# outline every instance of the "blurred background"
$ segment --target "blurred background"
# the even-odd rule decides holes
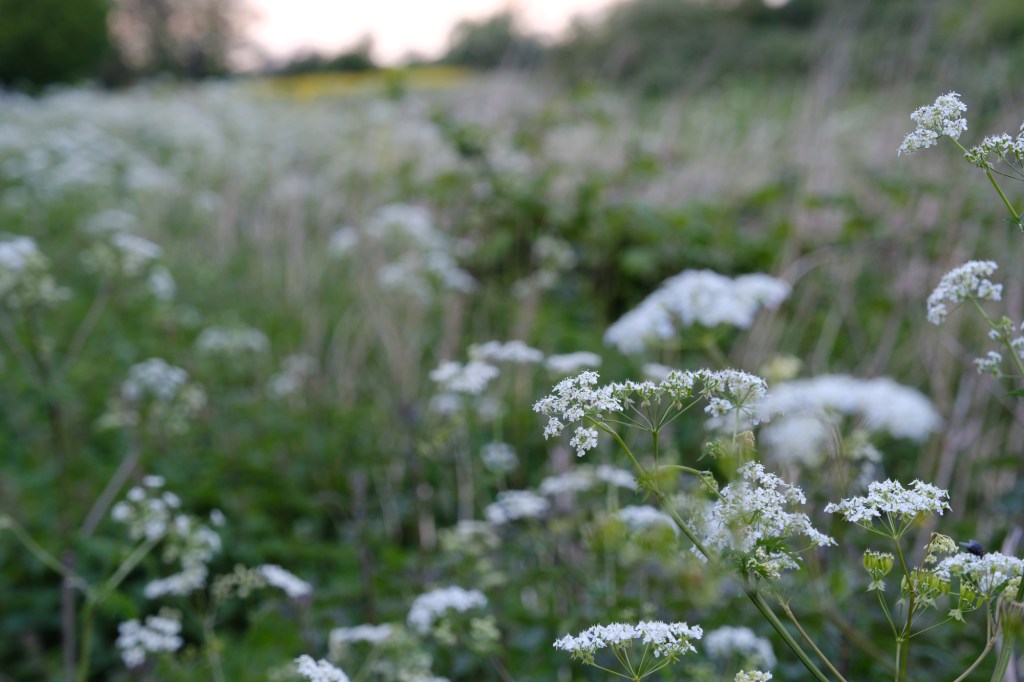
[[[807,557],[810,572],[788,584],[793,606],[851,680],[879,679],[892,657],[885,620],[865,592],[861,553],[871,539],[820,511],[826,501],[861,492],[865,477],[921,479],[951,490],[951,513],[914,531],[918,549],[932,529],[1014,554],[1024,520],[1024,415],[1005,383],[975,371],[973,360],[993,347],[979,318],[961,310],[940,328],[925,323],[925,300],[944,272],[968,259],[997,259],[1005,300],[989,313],[1023,319],[1021,235],[984,177],[950,145],[897,158],[912,110],[953,89],[968,103],[966,147],[990,133],[1017,134],[1024,111],[1024,4],[1017,0],[683,0],[355,3],[258,0],[0,0],[0,244],[37,244],[31,268],[0,270],[0,511],[64,566],[98,586],[116,571],[138,542],[108,510],[146,475],[160,475],[191,515],[226,519],[203,586],[184,596],[148,599],[147,586],[174,573],[179,551],[159,545],[85,616],[82,597],[11,532],[0,532],[0,680],[289,680],[295,655],[329,656],[361,682],[604,680],[551,648],[554,638],[599,622],[653,617],[770,634],[729,580],[708,571],[666,527],[636,532],[617,513],[646,501],[609,469],[628,465],[606,444],[579,460],[564,441],[546,441],[532,405],[569,371],[551,357],[586,350],[606,380],[640,378],[649,363],[685,368],[727,365],[765,374],[773,384],[833,374],[893,379],[925,397],[943,424],[917,441],[888,432],[856,412],[830,415],[827,437],[800,452],[763,448],[765,465],[806,487],[814,524],[841,539],[844,548]],[[637,356],[604,343],[604,331],[666,280],[685,269],[771,274],[793,286],[789,299],[747,328],[690,328]],[[914,650],[916,670],[943,679],[970,662],[984,644],[984,622],[977,618],[961,630],[935,629]],[[118,624],[156,614],[166,605],[182,613],[181,648],[127,667]],[[424,634],[404,626],[417,594],[454,584],[486,594],[487,609]],[[488,341],[521,340],[541,354],[528,361],[490,350],[500,375],[454,397],[436,370],[446,361],[469,363]],[[725,485],[737,463],[700,458],[710,433],[698,416],[678,421],[662,443],[662,461],[711,468]],[[688,657],[673,679],[728,680],[743,665],[770,667],[762,646]],[[238,566],[282,565],[312,589],[240,597]],[[139,365],[155,357],[187,373],[168,373],[187,395],[138,397]],[[549,505],[537,517],[493,524],[495,500],[510,490],[533,490]],[[804,679],[798,663],[773,640],[776,679]],[[682,509],[696,508],[684,483],[666,480]],[[394,624],[384,639],[336,629]],[[1015,180],[1004,179],[1012,203],[1022,195]]]

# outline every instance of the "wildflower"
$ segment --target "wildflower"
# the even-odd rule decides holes
[[[512,490],[499,493],[496,501],[485,508],[484,515],[488,522],[495,525],[501,525],[519,519],[541,517],[550,507],[550,503],[544,498],[530,490]]]
[[[679,535],[679,530],[671,516],[651,506],[645,505],[632,505],[621,508],[615,516],[622,521],[633,531],[641,531],[656,526],[666,526],[672,530],[675,535]]]
[[[934,146],[940,136],[946,136],[956,141],[963,132],[967,130],[967,121],[961,114],[968,109],[960,99],[960,95],[953,91],[937,98],[932,105],[920,107],[911,114],[910,118],[918,124],[916,130],[907,135],[899,149],[899,154],[912,154],[919,150]]]
[[[316,661],[311,657],[307,655],[303,655],[295,659],[297,673],[311,682],[349,682],[349,678],[344,672],[327,661],[323,659]]]
[[[1002,376],[1001,365],[1003,361],[1002,355],[996,351],[988,351],[985,356],[974,359],[978,374],[989,374],[998,379]]]
[[[611,386],[597,388],[599,373],[592,371],[585,371],[574,377],[569,377],[556,384],[551,395],[537,402],[534,406],[533,411],[551,416],[544,432],[545,438],[559,435],[564,428],[563,422],[571,423],[580,421],[584,416],[598,416],[605,412],[620,412],[623,408],[620,402],[613,397],[613,390]]]
[[[734,682],[768,682],[774,678],[770,672],[753,671],[747,672],[742,670],[737,673],[734,679]]]
[[[480,395],[486,388],[490,381],[496,378],[500,373],[497,367],[482,361],[472,360],[465,365],[452,361],[444,362],[429,374],[430,379],[440,384],[444,391],[457,394],[474,395]]]
[[[947,273],[927,299],[927,320],[937,326],[945,320],[949,312],[946,303],[957,304],[969,299],[1001,301],[1002,285],[993,283],[987,279],[999,266],[993,261],[968,261]]]
[[[35,305],[49,306],[67,299],[71,295],[68,290],[57,286],[50,272],[50,260],[39,250],[35,241],[28,237],[17,237],[4,241],[0,241],[0,301],[12,308],[23,308]]]
[[[427,634],[431,629],[436,621],[448,611],[465,612],[472,609],[485,608],[488,603],[487,598],[478,590],[468,590],[457,586],[445,587],[419,595],[413,602],[407,618],[408,625],[415,631],[421,634]]]
[[[896,521],[906,524],[921,515],[937,513],[941,515],[948,507],[948,492],[926,483],[916,480],[911,484],[911,489],[906,489],[898,481],[888,480],[884,482],[874,482],[870,484],[867,496],[844,499],[837,503],[830,503],[825,507],[824,512],[842,514],[847,522],[870,527],[873,519],[886,515],[886,524],[897,537]]]
[[[469,350],[469,355],[472,360],[497,363],[502,362],[514,364],[533,364],[542,362],[544,358],[544,352],[529,346],[524,342],[519,340],[514,340],[503,343],[496,341],[490,341],[483,344],[472,346]]]
[[[891,553],[866,550],[863,556],[863,566],[873,581],[868,586],[868,591],[879,590],[884,592],[885,588],[883,580],[891,571],[893,567],[895,558]]]
[[[507,443],[499,442],[493,442],[483,445],[481,451],[481,458],[486,468],[492,472],[501,473],[507,473],[517,469],[519,462],[516,453],[513,447]]]
[[[558,355],[551,355],[545,361],[545,368],[556,374],[566,375],[579,372],[584,369],[595,369],[602,364],[602,358],[595,353],[584,351]]]
[[[158,616],[148,616],[144,625],[135,619],[120,623],[118,627],[119,635],[115,643],[126,666],[130,668],[138,667],[143,664],[147,653],[174,652],[179,650],[184,643],[180,636],[181,628],[180,613],[164,608]]]
[[[262,565],[256,569],[267,582],[271,586],[279,588],[286,593],[288,597],[295,599],[301,598],[309,595],[313,592],[311,585],[281,567],[277,565]]]
[[[610,647],[622,650],[633,646],[633,639],[641,642],[645,648],[649,647],[655,658],[665,657],[673,659],[695,650],[691,640],[700,640],[704,633],[700,626],[690,626],[684,622],[667,623],[660,621],[641,621],[635,625],[620,623],[593,626],[575,636],[567,635],[553,642],[555,648],[572,654],[573,658],[590,662],[597,650]]]
[[[788,506],[806,504],[806,499],[801,489],[766,471],[761,463],[749,462],[737,471],[739,479],[721,490],[721,497],[703,516],[704,535],[703,543],[706,548],[719,551],[725,556],[732,556],[743,571],[771,578],[777,578],[783,570],[800,568],[792,553],[785,549],[781,541],[792,536],[805,536],[814,545],[820,547],[837,544],[834,539],[814,529],[806,514],[787,511]]]
[[[1024,574],[1024,563],[1021,559],[996,552],[987,553],[981,556],[968,552],[962,552],[945,559],[935,567],[934,573],[948,581],[953,576],[957,576],[972,586],[983,599],[990,599],[996,596],[1012,579],[1019,578]]]
[[[772,386],[772,393],[759,403],[758,410],[762,420],[772,419],[772,434],[767,437],[777,448],[792,442],[777,424],[774,416],[780,414],[785,416],[777,423],[782,424],[788,419],[807,416],[821,418],[829,411],[860,417],[869,431],[885,432],[894,437],[922,441],[941,426],[941,417],[926,396],[914,389],[900,384],[886,377],[862,379],[845,375],[821,375],[813,378],[786,382]],[[825,438],[820,427],[813,432],[817,438]],[[795,443],[796,448],[807,448]]]
[[[791,289],[787,283],[760,273],[746,275],[733,279],[708,270],[687,270],[667,280],[635,308],[624,315],[605,332],[605,342],[628,354],[643,352],[651,340],[667,340],[675,337],[678,329],[700,325],[707,328],[725,325],[741,328],[749,328],[760,308],[775,309],[789,296]]]
[[[706,634],[704,645],[709,657],[723,661],[728,661],[734,656],[738,656],[744,663],[770,669],[775,667],[776,659],[770,642],[766,639],[757,636],[750,628],[744,627],[723,626]]]

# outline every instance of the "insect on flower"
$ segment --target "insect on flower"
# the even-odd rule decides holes
[[[986,552],[980,543],[973,539],[967,542],[960,542],[959,545],[967,552],[976,556],[981,557],[985,556]]]

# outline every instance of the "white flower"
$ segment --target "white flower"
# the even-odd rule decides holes
[[[770,672],[753,671],[744,671],[740,670],[736,675],[733,682],[768,682],[774,678]]]
[[[889,525],[893,527],[896,519],[907,522],[923,514],[943,513],[948,507],[948,492],[926,483],[916,480],[911,484],[911,489],[906,489],[898,481],[888,480],[884,482],[877,481],[870,484],[867,496],[844,499],[837,503],[829,503],[823,510],[827,513],[841,513],[847,522],[867,526],[871,525],[873,519],[886,515]]]
[[[844,375],[821,375],[813,378],[792,381],[773,385],[771,394],[760,402],[758,410],[762,420],[774,419],[775,415],[783,414],[786,418],[802,415],[820,418],[823,414],[833,410],[842,414],[862,417],[866,430],[887,433],[895,437],[921,441],[941,426],[941,418],[929,400],[917,390],[901,385],[889,378],[861,379]]]
[[[751,629],[744,627],[723,626],[707,634],[704,643],[708,656],[715,659],[726,661],[737,655],[746,663],[770,669],[775,667],[776,659],[770,642],[766,639],[757,636]]]
[[[997,301],[1001,300],[1002,285],[992,283],[988,278],[999,267],[994,261],[969,261],[947,273],[927,299],[927,320],[936,325],[941,324],[946,318],[949,312],[946,303],[956,305],[970,298]]]
[[[310,682],[349,682],[349,678],[344,672],[323,659],[316,661],[308,655],[303,655],[295,659],[296,667],[296,672]]]
[[[947,136],[954,140],[958,140],[963,131],[967,131],[967,121],[961,114],[968,109],[960,99],[960,95],[953,91],[937,98],[932,105],[920,107],[911,114],[910,118],[918,124],[916,130],[907,135],[899,149],[899,154],[909,154],[935,145],[939,136]]]
[[[822,547],[836,544],[834,539],[816,530],[805,513],[786,511],[789,506],[806,504],[806,499],[801,489],[768,472],[756,461],[741,466],[737,473],[739,478],[721,491],[721,496],[703,516],[703,543],[706,548],[734,558],[745,571],[752,571],[764,577],[775,578],[785,569],[796,569],[800,566],[790,551],[781,548],[781,540],[796,536],[804,536],[815,546]]]
[[[597,430],[593,428],[580,426],[576,428],[574,437],[570,440],[570,446],[576,449],[579,457],[585,456],[586,452],[596,447],[598,442],[598,434]]]
[[[501,473],[507,473],[513,471],[518,467],[519,461],[514,449],[510,444],[501,442],[490,442],[481,447],[481,458],[486,468],[492,472]]]
[[[1002,374],[1001,366],[1003,361],[1002,355],[996,351],[988,351],[985,356],[974,359],[974,363],[979,374],[990,374],[996,378],[1000,378]]]
[[[148,616],[144,626],[137,619],[120,623],[118,627],[119,635],[115,643],[126,666],[130,668],[137,667],[143,664],[147,653],[174,652],[182,647],[180,613],[164,609],[158,616]]]
[[[551,355],[545,361],[545,367],[550,371],[556,374],[566,375],[579,372],[584,369],[597,369],[602,363],[602,358],[595,353],[586,351],[579,351],[579,352],[557,355]]]
[[[504,343],[497,341],[491,341],[478,345],[472,346],[469,350],[469,355],[472,360],[497,363],[503,362],[515,364],[530,364],[539,363],[544,360],[544,352],[531,347],[521,340],[513,340]]]
[[[187,568],[181,572],[167,577],[149,582],[144,589],[144,596],[148,599],[156,599],[168,595],[185,596],[205,586],[208,574],[208,570],[205,565],[195,565]]]
[[[333,651],[339,644],[358,642],[367,642],[373,644],[378,644],[387,640],[394,634],[394,627],[388,624],[376,625],[369,625],[365,624],[352,627],[346,627],[332,629],[329,635],[330,647]]]
[[[708,270],[687,270],[665,281],[660,288],[646,298],[634,309],[623,316],[605,332],[605,342],[625,353],[638,353],[644,351],[651,340],[668,340],[675,337],[679,329],[696,325],[711,327],[726,325],[741,328],[750,327],[758,311],[762,308],[775,309],[789,296],[791,289],[787,283],[760,273],[746,275],[733,279]]]
[[[698,626],[690,626],[683,622],[667,623],[659,621],[641,621],[635,625],[623,623],[593,626],[575,636],[566,635],[554,642],[554,648],[572,653],[574,657],[592,661],[595,651],[608,647],[623,648],[632,646],[635,639],[646,647],[650,647],[655,658],[680,656],[695,650],[690,640],[700,640],[704,631]]]
[[[623,521],[632,531],[642,531],[648,528],[661,525],[669,527],[675,534],[679,535],[679,530],[671,516],[649,505],[634,506],[625,506],[616,513],[616,517]]]
[[[297,599],[307,596],[312,593],[312,586],[281,567],[277,565],[261,565],[256,569],[269,585],[279,588],[287,594],[290,598]]]
[[[18,237],[0,242],[0,301],[13,308],[20,308],[36,305],[51,305],[67,299],[71,294],[68,290],[57,287],[50,273],[50,262],[38,248],[34,240],[27,237]]]
[[[935,567],[934,572],[947,582],[954,575],[970,583],[984,598],[991,598],[1012,579],[1024,576],[1024,561],[1015,557],[1004,555],[998,552],[987,553],[980,557],[970,553],[963,552],[945,559]]]
[[[495,502],[487,506],[484,511],[484,516],[489,523],[499,525],[523,518],[537,518],[546,513],[550,507],[550,503],[543,497],[529,490],[500,491]]]
[[[431,629],[436,621],[448,611],[465,612],[472,609],[486,608],[488,602],[483,593],[477,590],[469,590],[456,586],[441,588],[419,595],[412,603],[407,619],[408,625],[415,631],[421,634],[427,634]]]
[[[472,360],[465,365],[454,361],[444,362],[429,374],[430,379],[440,384],[445,392],[458,394],[475,395],[481,394],[490,382],[498,376],[500,372],[498,368],[485,362]]]

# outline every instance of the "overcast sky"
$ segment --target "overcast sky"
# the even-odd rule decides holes
[[[556,33],[565,27],[574,14],[591,11],[610,4],[613,0],[451,0],[249,0],[258,16],[252,27],[251,37],[272,55],[283,56],[304,47],[330,52],[352,44],[368,34],[374,38],[375,58],[388,63],[394,63],[410,53],[431,57],[439,54],[444,47],[449,30],[460,19],[485,17],[505,7],[513,7],[521,11],[529,27],[548,33]]]

